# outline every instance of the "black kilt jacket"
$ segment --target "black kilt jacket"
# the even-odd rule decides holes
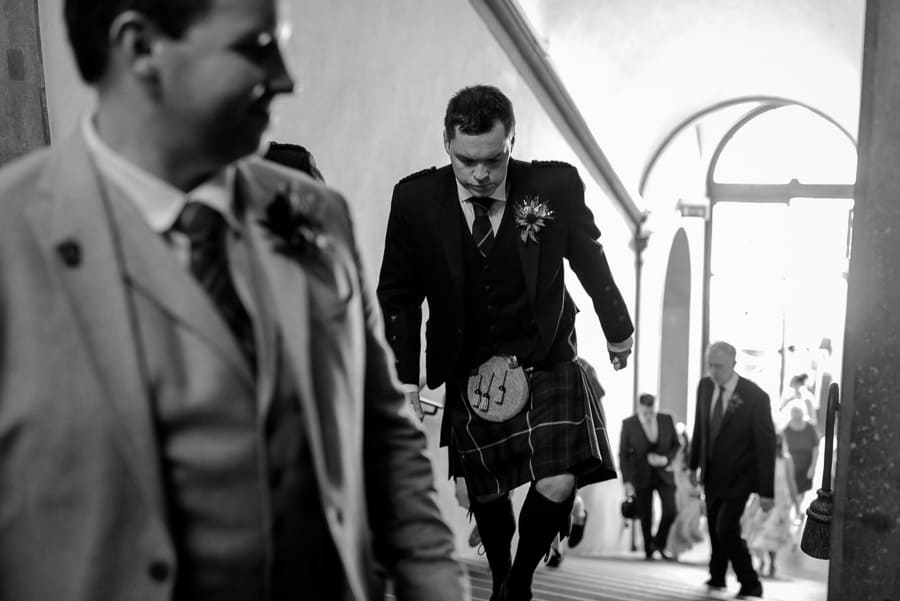
[[[464,252],[459,228],[460,210],[455,177],[448,164],[441,168],[433,167],[404,178],[394,188],[377,296],[384,312],[387,338],[395,353],[399,378],[403,383],[420,384],[420,338],[423,301],[428,300],[429,318],[426,327],[426,383],[434,389],[453,376],[459,360],[467,318],[464,307]],[[526,282],[533,315],[542,343],[548,346],[556,339],[567,298],[563,264],[565,258],[591,298],[607,340],[614,342],[624,342],[634,330],[626,305],[612,277],[592,214],[585,204],[583,184],[574,166],[558,162],[526,162],[510,160],[507,178],[507,212],[528,197],[536,195],[554,212],[553,218],[537,235],[539,241],[519,244],[520,265]]]

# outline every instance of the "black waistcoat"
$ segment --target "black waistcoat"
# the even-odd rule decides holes
[[[515,355],[525,366],[574,359],[574,305],[569,301],[558,332],[556,339],[547,345],[541,340],[529,299],[518,248],[522,243],[509,206],[505,212],[490,255],[486,258],[481,256],[465,223],[461,220],[462,228],[465,275],[465,288],[464,299],[466,316],[462,350],[457,371],[461,376],[495,354]]]

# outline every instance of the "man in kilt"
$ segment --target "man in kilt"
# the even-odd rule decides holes
[[[632,344],[633,325],[598,240],[600,233],[584,200],[584,187],[574,166],[558,162],[523,162],[509,158],[516,138],[512,102],[495,87],[480,85],[462,89],[449,101],[444,120],[444,145],[451,163],[441,168],[432,167],[402,179],[394,188],[378,291],[385,318],[387,336],[397,358],[398,374],[415,413],[423,417],[418,393],[422,302],[428,300],[426,371],[429,388],[446,384],[446,404],[440,443],[450,447],[450,476],[464,478],[493,577],[494,600],[530,599],[532,574],[558,532],[565,535],[576,487],[617,477],[597,395],[588,387],[584,370],[576,361],[575,316],[577,309],[563,282],[565,257],[590,296],[608,342],[610,359],[617,370],[625,367]],[[468,377],[493,356],[514,357],[524,369],[531,390],[520,412],[502,422],[488,421],[467,390]],[[509,492],[526,482],[532,484],[519,516],[519,544],[513,561],[510,544],[516,527]]]

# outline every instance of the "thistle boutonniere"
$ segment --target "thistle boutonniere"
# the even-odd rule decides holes
[[[743,399],[734,392],[729,400],[727,409],[726,413],[730,414],[737,410],[743,403]]]
[[[318,253],[329,244],[328,236],[322,232],[322,223],[316,216],[315,200],[313,194],[305,194],[290,184],[286,183],[281,186],[273,199],[265,209],[265,218],[258,222],[278,239],[274,251],[296,258]]]
[[[554,213],[548,206],[546,201],[541,201],[538,195],[526,196],[523,201],[515,207],[515,221],[520,230],[520,235],[522,242],[527,244],[529,240],[537,243],[538,239],[537,235],[554,217]]]

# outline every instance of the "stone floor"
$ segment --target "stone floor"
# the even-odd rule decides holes
[[[534,601],[715,601],[734,598],[740,586],[730,572],[727,591],[709,593],[703,583],[708,576],[703,548],[697,548],[677,562],[645,561],[642,553],[627,553],[617,556],[594,558],[567,556],[558,568],[538,567],[533,585]],[[827,601],[827,562],[811,559],[797,551],[784,553],[778,563],[779,575],[775,578],[763,578],[764,601]],[[484,559],[464,559],[469,574],[473,601],[488,601],[492,582]]]
[[[693,557],[680,558],[679,562],[645,561],[642,554],[627,554],[617,557],[595,558],[567,557],[558,568],[552,569],[542,565],[536,572],[534,586],[534,601],[682,601],[732,599],[740,586],[730,573],[727,592],[708,593],[703,583],[707,577],[705,558]],[[783,557],[781,566],[783,574],[776,578],[763,578],[765,601],[826,601],[826,573],[816,574],[816,570],[803,566],[805,559],[794,560],[800,569],[790,569],[791,560]],[[490,596],[490,577],[485,560],[465,560],[470,574],[473,601],[487,601]]]

